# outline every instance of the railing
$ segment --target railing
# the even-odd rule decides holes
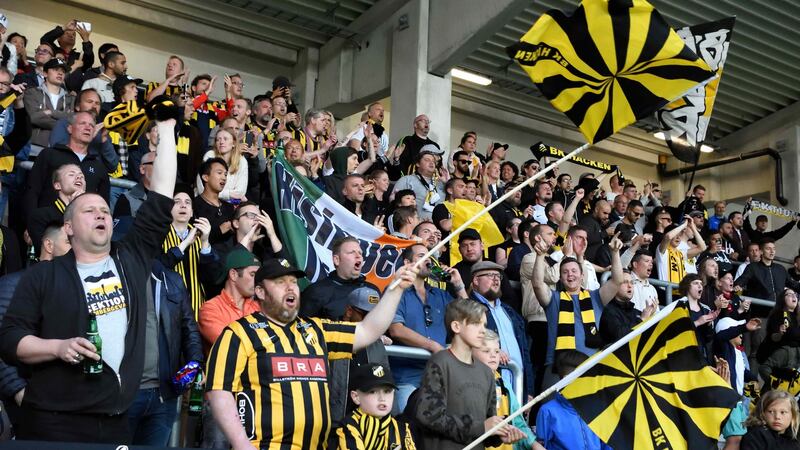
[[[387,345],[385,348],[389,356],[402,358],[428,360],[431,356],[430,352],[420,348],[395,345]],[[526,403],[523,398],[524,384],[524,379],[523,370],[511,360],[508,364],[500,367],[511,370],[514,380],[514,389],[519,405],[523,405]]]

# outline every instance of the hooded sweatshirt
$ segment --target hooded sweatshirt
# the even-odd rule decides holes
[[[357,152],[350,147],[338,147],[330,152],[331,165],[333,169],[333,174],[324,177],[325,189],[326,193],[338,202],[343,204],[345,199],[342,190],[344,183],[344,179],[348,174],[348,158]]]

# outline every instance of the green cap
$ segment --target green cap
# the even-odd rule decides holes
[[[217,283],[223,283],[227,277],[228,272],[232,269],[239,269],[252,266],[260,266],[261,264],[258,258],[251,252],[244,249],[234,249],[226,256],[224,268],[223,272],[218,276]]]

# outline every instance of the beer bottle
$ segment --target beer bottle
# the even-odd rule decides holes
[[[95,346],[97,354],[102,356],[101,350],[102,346],[102,341],[98,331],[97,319],[95,314],[91,313],[89,315],[89,322],[86,335],[87,340]],[[83,370],[85,375],[89,377],[99,377],[103,370],[102,358],[100,362],[88,357],[83,360]]]
[[[202,384],[202,378],[203,376],[202,371],[198,371],[197,375],[193,383],[190,392],[188,407],[188,414],[194,416],[200,415],[203,409],[204,393],[204,388]]]

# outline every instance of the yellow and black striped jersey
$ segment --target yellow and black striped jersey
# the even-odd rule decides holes
[[[183,253],[183,258],[177,261],[171,269],[181,275],[187,290],[194,316],[196,322],[199,318],[199,314],[200,308],[206,299],[203,286],[200,280],[199,269],[201,245],[201,240],[197,239],[189,245]],[[170,254],[171,249],[178,247],[182,241],[178,235],[173,225],[170,225],[169,231],[162,245],[162,252]],[[193,227],[190,223],[187,226],[190,231]]]
[[[226,327],[211,350],[208,358],[206,389],[231,391],[235,398],[237,411],[248,438],[257,449],[311,449],[326,448],[331,425],[329,405],[329,360],[352,358],[356,323],[336,322],[315,318],[298,318],[283,327],[258,312],[239,319]]]
[[[175,95],[181,94],[183,90],[180,85],[171,86],[173,85],[167,85],[164,95],[171,97]],[[145,94],[145,98],[154,90],[160,86],[161,82],[152,81],[147,84]]]

